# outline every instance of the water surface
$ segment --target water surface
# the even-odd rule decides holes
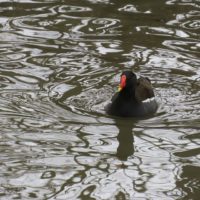
[[[87,200],[92,199],[104,200],[111,199],[158,199],[163,200],[186,199],[200,199],[200,194],[200,125],[200,40],[199,36],[200,24],[200,6],[198,0],[152,0],[148,1],[112,0],[84,0],[80,1],[40,0],[1,0],[0,5],[0,128],[0,199],[67,199],[72,200],[83,199]],[[154,87],[159,108],[156,114],[150,118],[141,120],[133,119],[128,120],[116,118],[106,115],[103,109],[117,89],[120,73],[129,68],[139,75],[146,76],[150,78]]]

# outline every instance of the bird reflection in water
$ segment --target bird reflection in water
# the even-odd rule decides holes
[[[119,143],[119,145],[117,149],[117,153],[116,156],[121,160],[125,161],[129,158],[128,157],[134,154],[134,136],[132,130],[134,124],[133,120],[131,120],[125,119],[127,120],[121,119],[115,119],[117,128],[119,129],[119,133],[117,137],[117,139]]]

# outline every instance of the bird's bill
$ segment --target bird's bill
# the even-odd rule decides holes
[[[118,88],[118,92],[119,92],[123,89],[122,88],[119,84]]]

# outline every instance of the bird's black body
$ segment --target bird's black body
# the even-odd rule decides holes
[[[153,89],[151,83],[149,79],[144,77],[140,77],[138,80],[134,73],[130,71],[124,71],[121,76],[125,79],[123,86],[123,88],[113,96],[112,101],[106,108],[107,113],[110,115],[118,116],[123,117],[146,117],[156,112],[157,108],[157,104],[154,98],[154,94]],[[122,83],[122,79],[121,77],[121,81]]]

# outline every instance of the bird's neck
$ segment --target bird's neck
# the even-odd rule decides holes
[[[135,91],[132,87],[129,87],[125,88],[120,92],[120,96],[123,96],[123,98],[130,99],[135,99]]]

